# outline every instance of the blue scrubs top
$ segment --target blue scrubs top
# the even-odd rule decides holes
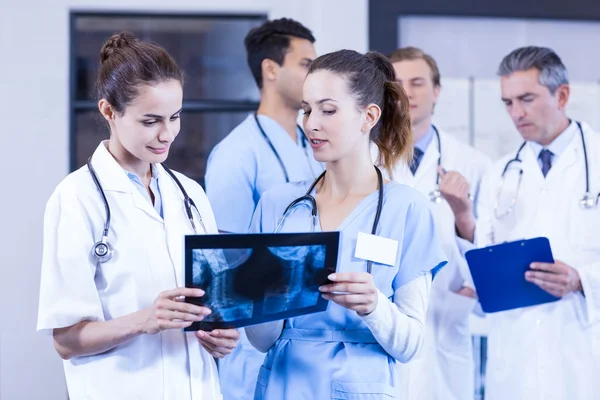
[[[261,132],[252,113],[212,150],[208,160],[205,178],[206,192],[214,212],[219,230],[229,232],[247,232],[256,206],[263,192],[280,183],[285,182],[285,174],[276,156]],[[314,160],[312,149],[299,128],[298,139],[295,143],[279,124],[267,116],[258,115],[259,120],[267,136],[276,150],[284,165],[291,182],[316,178],[323,171],[324,165]]]
[[[264,191],[278,184],[285,183],[285,175],[277,158],[258,127],[253,114],[251,114],[213,149],[209,157],[205,179],[206,191],[220,231],[243,233],[247,233],[256,205]],[[233,353],[219,361],[219,370],[222,392],[225,400],[253,400],[258,373],[265,356],[250,344],[243,329],[240,329],[241,338]],[[290,181],[314,180],[323,170],[325,166],[315,160],[311,148],[302,131],[298,128],[298,139],[295,143],[283,128],[271,118],[263,115],[257,115],[265,133],[275,148],[285,167]]]
[[[395,368],[397,362],[375,341],[366,325],[355,312],[331,302],[326,312],[288,319],[285,323],[285,331],[268,353],[259,375],[255,399],[391,399],[400,394],[399,373]],[[377,235],[399,241],[398,254],[394,267],[373,262],[372,272],[375,284],[384,295],[391,299],[397,289],[429,271],[434,274],[446,264],[446,258],[437,235],[428,200],[414,189],[396,182],[390,182],[384,185],[384,199]],[[370,233],[377,208],[378,192],[374,192],[365,198],[346,218],[337,229],[341,232],[341,242],[338,271],[345,272],[366,272],[366,261],[354,257],[358,232]],[[269,191],[262,197],[253,219],[252,230],[258,232],[273,232],[285,208],[295,199],[304,195],[312,181],[285,185]],[[284,221],[281,232],[301,232],[310,230],[310,207],[298,207]],[[354,339],[343,341],[314,340],[322,331],[336,331],[340,337],[351,335]],[[318,225],[314,232],[321,231]]]

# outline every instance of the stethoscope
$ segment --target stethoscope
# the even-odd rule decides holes
[[[443,197],[439,188],[439,173],[436,172],[436,184],[434,189],[429,194],[429,200],[437,204],[441,203]],[[433,125],[432,125],[437,141],[438,151],[439,153],[437,161],[437,165],[438,169],[441,165],[442,159],[442,150],[441,141],[438,129]]]
[[[106,197],[97,175],[92,165],[90,156],[87,162],[87,166],[94,182],[101,195],[106,211],[106,218],[102,235],[101,240],[95,243],[92,249],[92,255],[95,260],[100,263],[104,263],[108,261],[112,258],[114,248],[108,241],[108,233],[110,228],[111,214],[109,204]],[[171,170],[163,164],[161,164],[166,171],[176,183],[183,195],[186,214],[195,233],[198,233],[196,227],[194,220],[193,210],[195,209],[196,217],[201,226],[204,233],[207,233],[207,231],[200,214],[193,200],[189,197],[182,184]]]
[[[428,196],[429,200],[439,205],[442,201],[443,197],[440,190],[439,183],[440,178],[439,173],[436,173],[436,181],[435,188],[430,192]],[[439,153],[437,161],[437,165],[438,169],[442,164],[442,148],[440,136],[438,129],[433,125],[431,125],[434,131],[436,137],[438,150]],[[474,198],[470,193],[468,196],[471,202]]]
[[[254,118],[257,125],[262,135],[267,143],[271,149],[274,155],[278,161],[283,172],[286,182],[290,182],[289,176],[286,168],[281,158],[270,139],[269,139],[258,118],[257,113],[254,113]],[[302,146],[310,169],[313,176],[316,175],[314,171],[310,162],[310,158],[307,149],[307,139],[301,127],[298,124],[297,127],[300,131],[302,133],[301,138]]]
[[[325,176],[326,170],[318,176],[308,189],[304,196],[299,197],[290,203],[284,211],[275,228],[275,233],[279,232],[285,220],[294,208],[307,200],[311,211],[311,232],[314,232],[317,224],[317,206],[316,199],[310,194],[314,189],[320,180]],[[378,178],[378,203],[372,228],[371,234],[375,236],[382,210],[384,193],[383,192],[383,179],[382,174],[378,167],[374,165]],[[371,274],[372,265],[372,261],[367,261],[367,272]]]
[[[510,214],[513,210],[517,200],[522,180],[523,173],[523,169],[519,167],[519,175],[516,190],[514,195],[507,210],[501,213],[498,212],[499,203],[504,184],[506,174],[509,168],[512,163],[521,163],[522,161],[520,155],[527,142],[524,142],[519,148],[515,157],[507,162],[502,172],[498,188],[498,192],[494,208],[495,218],[500,219]],[[585,185],[585,193],[579,201],[580,206],[584,209],[591,209],[598,205],[600,198],[600,192],[596,198],[589,192],[589,169],[586,145],[583,129],[580,123],[576,122],[580,134],[583,150],[586,180]]]

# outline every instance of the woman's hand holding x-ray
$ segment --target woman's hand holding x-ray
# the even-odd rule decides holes
[[[357,312],[360,315],[367,315],[374,311],[377,304],[378,295],[376,286],[373,281],[372,275],[366,272],[343,272],[329,275],[328,277],[333,283],[321,286],[319,289],[322,293],[323,298],[330,300],[344,307]]]
[[[68,327],[54,329],[53,333],[55,346],[60,356],[64,359],[69,359],[73,357],[99,354],[112,349],[139,335],[146,334],[155,334],[167,329],[181,329],[191,325],[194,321],[201,321],[205,315],[210,314],[210,309],[183,302],[184,297],[200,297],[204,295],[204,290],[188,288],[177,288],[161,292],[151,306],[131,314],[126,315],[105,321],[93,321],[85,320]]]
[[[209,332],[199,331],[195,332],[199,342],[209,354],[216,358],[224,358],[226,355],[231,354],[236,346],[240,336],[239,332],[235,329],[217,329]]]
[[[149,334],[155,334],[167,329],[181,329],[190,326],[193,322],[200,321],[207,315],[211,313],[210,309],[184,302],[184,297],[203,297],[204,291],[200,289],[186,288],[176,288],[176,289],[164,291],[159,294],[152,306],[144,311],[148,314],[143,327],[143,332]]]

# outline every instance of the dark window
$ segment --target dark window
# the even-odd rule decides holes
[[[84,165],[101,140],[108,138],[108,129],[99,115],[95,90],[95,82],[101,46],[115,32],[128,30],[142,40],[154,41],[164,47],[175,59],[185,73],[184,98],[184,109],[181,122],[181,131],[171,150],[167,164],[203,185],[207,158],[211,149],[252,111],[258,107],[259,93],[247,65],[243,39],[249,30],[265,21],[267,17],[263,15],[198,15],[98,13],[75,13],[71,13],[71,40],[70,153],[70,167],[72,171]]]

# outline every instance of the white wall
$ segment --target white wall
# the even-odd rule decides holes
[[[0,400],[34,399],[61,400],[66,398],[62,366],[52,347],[50,339],[35,333],[39,284],[42,221],[45,203],[55,186],[68,173],[69,135],[68,114],[69,41],[68,20],[69,10],[121,10],[160,11],[266,12],[272,18],[285,16],[296,19],[312,29],[317,39],[316,47],[319,54],[342,48],[351,48],[364,52],[368,46],[368,9],[366,0],[172,0],[168,2],[161,0],[30,0],[20,1],[0,0],[0,158],[1,173],[0,208],[2,215],[0,237],[0,291],[1,295],[0,334]]]
[[[439,65],[442,77],[441,97],[434,116],[434,123],[442,129],[455,133],[494,159],[513,151],[522,140],[509,117],[501,100],[499,79],[496,74],[498,66],[504,56],[517,47],[529,45],[547,46],[554,49],[568,69],[571,93],[567,108],[568,117],[589,123],[596,130],[600,129],[600,72],[597,66],[600,61],[600,49],[593,42],[600,34],[600,22],[460,17],[414,16],[399,17],[398,38],[400,46],[418,46],[433,56]]]
[[[496,72],[502,58],[517,47],[531,45],[550,47],[559,55],[569,72],[569,76],[572,81],[586,81],[597,82],[600,76],[597,66],[600,61],[600,49],[597,45],[597,39],[600,34],[600,22],[542,20],[458,17],[432,17],[410,16],[399,18],[398,39],[402,46],[412,45],[422,48],[436,58],[443,76],[455,78],[496,78]]]

